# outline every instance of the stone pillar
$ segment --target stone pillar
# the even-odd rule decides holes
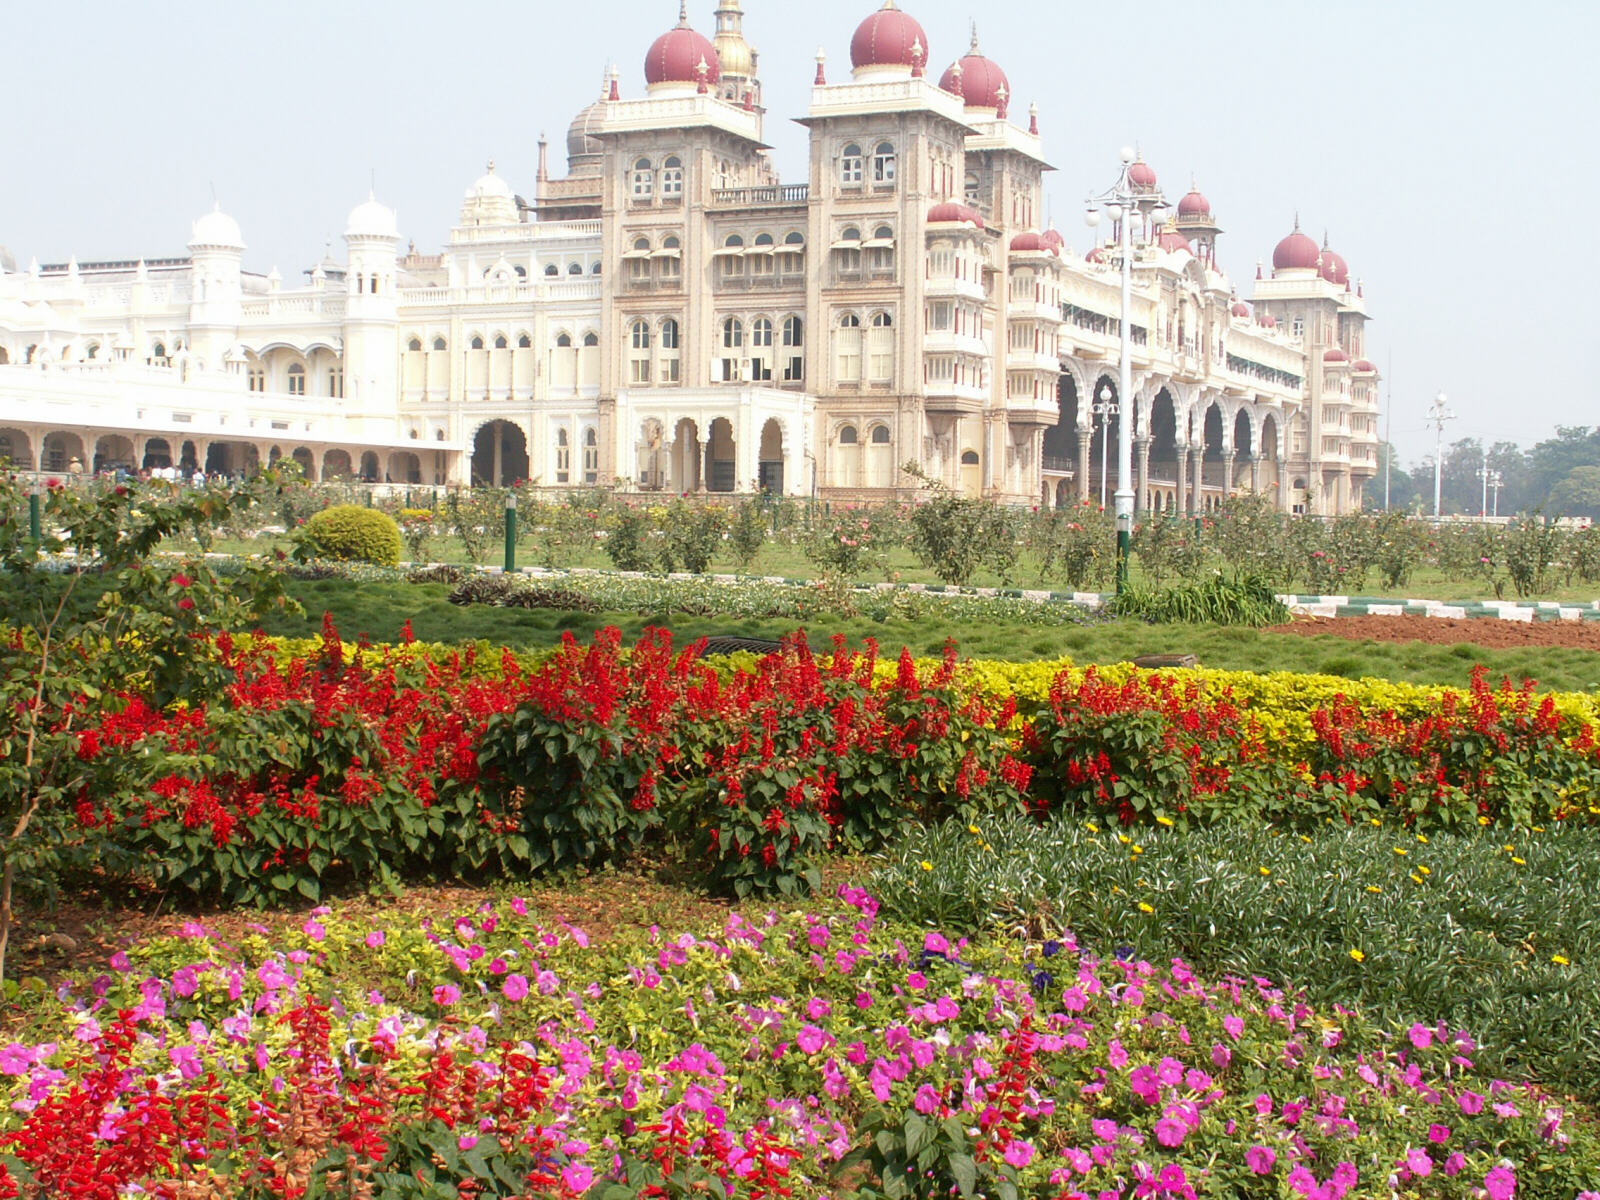
[[[1134,439],[1135,465],[1135,515],[1152,508],[1149,502],[1149,460],[1150,438],[1146,436]]]
[[[1223,464],[1222,499],[1224,503],[1234,490],[1234,484],[1237,452],[1231,444],[1225,444],[1223,448]]]
[[[1187,513],[1187,479],[1188,447],[1186,443],[1179,443],[1176,448],[1175,469],[1175,496],[1174,515],[1181,517]]]
[[[1203,465],[1204,445],[1203,440],[1198,447],[1191,448],[1193,481],[1190,516],[1198,516],[1204,511],[1203,490]]]
[[[1076,492],[1079,502],[1089,499],[1091,482],[1090,475],[1090,445],[1091,431],[1080,427],[1077,431],[1077,449]]]
[[[1252,495],[1257,494],[1259,490],[1260,482],[1259,472],[1260,462],[1259,454],[1251,453],[1247,460],[1248,464],[1250,488]]]
[[[699,468],[699,476],[696,491],[700,494],[705,494],[708,489],[708,480],[711,462],[712,444],[709,426],[704,439],[697,442],[697,464]]]

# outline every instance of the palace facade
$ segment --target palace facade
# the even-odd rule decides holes
[[[718,0],[711,38],[681,20],[648,47],[641,93],[614,68],[568,129],[565,175],[553,174],[542,137],[537,178],[520,195],[491,165],[470,188],[440,254],[403,246],[396,214],[371,197],[348,214],[343,262],[326,257],[294,281],[246,270],[240,226],[219,210],[195,220],[185,257],[18,266],[0,251],[0,458],[41,471],[178,466],[232,474],[290,456],[312,477],[432,485],[528,480],[547,487],[605,486],[645,492],[773,492],[847,499],[909,497],[920,487],[906,463],[964,493],[1014,503],[1057,504],[1100,495],[1102,460],[1116,466],[1116,419],[1104,407],[1131,403],[1139,506],[1197,513],[1236,491],[1267,492],[1286,510],[1338,513],[1356,507],[1377,466],[1377,373],[1364,354],[1365,300],[1342,257],[1295,228],[1257,271],[1249,304],[1217,265],[1218,224],[1208,199],[1192,188],[1132,254],[1133,395],[1117,396],[1121,264],[1115,238],[1080,255],[1041,220],[1046,162],[1036,107],[1013,120],[1011,81],[977,43],[939,72],[927,31],[888,0],[850,38],[848,73],[817,53],[809,109],[809,178],[781,183],[769,157],[757,55],[743,37],[740,0]],[[1159,198],[1153,167],[1135,160],[1123,182]]]

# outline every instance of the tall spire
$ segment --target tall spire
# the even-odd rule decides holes
[[[680,0],[680,8],[678,22],[678,26],[684,28],[688,27],[687,10],[687,5],[686,0]]]
[[[975,18],[970,23],[970,46],[969,53],[976,56],[979,52],[979,42],[977,28]]]

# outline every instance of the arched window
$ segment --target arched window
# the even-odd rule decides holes
[[[804,379],[803,334],[803,319],[796,315],[790,315],[784,318],[781,328],[781,338],[784,351],[782,358],[782,380],[786,382],[798,382]]]
[[[681,197],[683,190],[683,170],[681,161],[676,155],[665,158],[661,178],[661,191],[664,198],[674,198]]]
[[[797,231],[792,231],[785,236],[783,243],[778,249],[777,269],[781,275],[797,275],[803,273],[804,236]]]
[[[287,389],[290,395],[306,395],[306,374],[305,367],[298,363],[293,363],[287,369]]]
[[[557,483],[568,483],[570,479],[570,460],[571,462],[569,435],[566,427],[557,428],[555,441],[556,451],[555,474]]]
[[[416,337],[412,337],[409,341],[408,346],[408,350],[415,352],[419,352],[423,349],[421,340]]]
[[[872,237],[862,244],[868,253],[867,266],[870,271],[876,274],[893,273],[895,262],[894,235],[891,226],[881,225],[874,229]]]
[[[526,279],[527,271],[525,267],[521,265],[514,266],[514,272],[519,280]]]
[[[86,359],[92,361],[96,359],[100,348],[98,343],[91,342],[86,349]]]
[[[841,316],[836,348],[836,380],[842,384],[858,384],[861,379],[862,355],[862,341],[859,317],[851,312]]]
[[[573,344],[571,335],[565,332],[557,334],[556,343],[557,348],[570,348]]]
[[[767,317],[759,317],[751,323],[751,333],[750,380],[758,382],[770,382],[773,375],[773,324]]]
[[[875,185],[893,185],[896,174],[896,154],[892,144],[886,141],[878,144],[873,155],[873,181]]]
[[[578,262],[574,262],[568,265],[567,271],[569,275],[582,275],[584,270],[583,265]]]
[[[743,346],[743,324],[739,319],[730,317],[725,320],[722,327],[722,346],[727,349],[735,349]]]
[[[721,356],[714,364],[714,380],[724,382],[739,381],[742,377],[742,349],[744,345],[744,325],[738,318],[729,317],[724,320],[721,327]]]
[[[552,263],[545,266],[544,273],[546,277],[552,277],[559,276],[559,269],[556,264]]]
[[[881,311],[873,314],[867,348],[867,379],[874,383],[885,383],[893,380],[894,348],[892,319],[889,313]]]
[[[723,245],[715,251],[713,256],[720,261],[721,273],[725,279],[743,275],[744,271],[743,257],[745,253],[743,237],[736,233],[725,236]]]
[[[966,466],[977,466],[980,462],[978,453],[974,450],[969,449],[963,451],[961,455],[961,465]]]
[[[518,349],[527,349],[531,348],[531,339],[528,334],[524,333],[519,335],[517,345]]]
[[[782,343],[785,347],[798,348],[803,347],[803,319],[797,315],[790,315],[783,320],[782,327]]]
[[[841,445],[857,445],[859,440],[857,428],[852,425],[844,425],[839,432],[838,440]]]
[[[662,240],[661,250],[655,255],[661,259],[660,273],[663,280],[677,280],[681,274],[681,254],[679,237],[673,235],[669,235]]]
[[[627,261],[629,282],[642,283],[650,279],[651,251],[649,239],[643,236],[635,238],[630,249],[621,256]]]
[[[651,161],[646,158],[639,158],[634,164],[632,172],[632,195],[635,200],[647,200],[653,195],[654,178]]]
[[[598,346],[598,336],[594,331],[590,331],[583,334],[582,345],[585,347],[594,347]]]
[[[887,426],[883,425],[878,425],[873,427],[870,438],[872,444],[879,445],[886,445],[890,443],[890,432]]]
[[[862,239],[860,229],[851,225],[842,230],[838,241],[834,243],[837,269],[841,275],[858,276],[862,265]]]
[[[599,275],[602,271],[602,265],[601,261],[597,260],[592,265],[590,271],[591,275]]]
[[[494,349],[505,349],[509,346],[506,337],[502,334],[496,334],[494,341]]]
[[[667,318],[661,322],[658,335],[659,355],[658,383],[666,384],[677,384],[681,377],[681,342],[679,325],[675,319]]]
[[[650,383],[651,373],[651,332],[648,322],[643,319],[637,319],[630,323],[629,370],[629,380],[631,384],[644,385]]]
[[[446,340],[442,337],[436,337],[433,342],[433,351],[440,352],[447,350],[447,345]]]
[[[863,181],[864,169],[864,160],[860,146],[855,143],[849,143],[842,148],[840,163],[840,182],[845,187],[860,187]]]
[[[597,431],[591,427],[584,430],[583,441],[583,481],[587,484],[597,483],[598,471],[598,444]]]
[[[874,328],[888,328],[892,326],[892,317],[886,312],[879,311],[873,315],[871,323]]]
[[[964,194],[967,204],[975,204],[979,201],[980,186],[978,173],[974,171],[966,171],[964,182]]]
[[[484,345],[482,337],[478,335],[473,335],[469,342],[470,349],[477,351],[483,349]]]

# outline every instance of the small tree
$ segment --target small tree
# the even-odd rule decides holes
[[[0,479],[0,565],[8,600],[0,625],[0,705],[13,732],[0,743],[0,977],[3,979],[18,874],[36,888],[50,890],[63,866],[98,858],[92,831],[81,827],[73,811],[93,750],[79,741],[75,727],[93,710],[132,690],[157,709],[178,700],[201,700],[220,692],[229,677],[213,653],[212,638],[218,629],[239,628],[282,598],[280,573],[264,562],[250,562],[224,579],[204,558],[151,560],[164,539],[202,525],[208,530],[276,500],[277,478],[269,472],[241,488],[181,489],[165,483],[125,484],[85,493],[52,486],[45,497],[43,546],[35,546],[18,514],[21,485],[15,477]]]
[[[928,498],[917,505],[909,517],[912,547],[921,562],[947,584],[964,586],[980,568],[987,566],[1005,581],[1009,581],[1016,564],[1020,543],[1018,527],[1011,513],[992,502],[954,495],[942,483],[927,476],[915,462],[907,462],[901,470],[921,481]]]

